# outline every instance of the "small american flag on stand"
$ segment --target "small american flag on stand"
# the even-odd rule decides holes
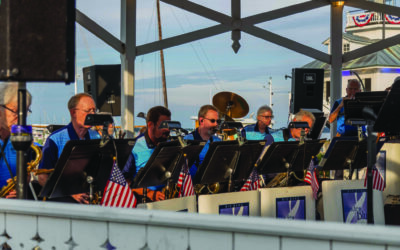
[[[373,181],[372,188],[379,191],[384,191],[386,184],[384,178],[380,172],[379,170],[374,167],[372,170],[372,179]],[[367,173],[365,176],[364,187],[368,186],[367,185]]]
[[[194,189],[192,179],[189,171],[188,162],[187,158],[185,157],[183,166],[182,167],[177,184],[177,187],[180,188],[179,197],[193,196],[195,193],[194,194]]]
[[[313,192],[313,196],[315,200],[317,200],[319,187],[319,183],[317,177],[316,172],[315,170],[317,166],[315,164],[315,158],[313,157],[311,161],[305,177],[303,181],[309,184],[310,184]]]
[[[247,191],[256,190],[261,187],[260,186],[259,180],[258,173],[256,168],[254,168],[249,177],[246,181],[243,186],[240,190],[241,191]]]
[[[137,200],[130,188],[121,172],[116,163],[115,158],[114,161],[110,177],[103,193],[103,197],[101,201],[101,205],[104,206],[117,207],[132,208],[136,207]]]

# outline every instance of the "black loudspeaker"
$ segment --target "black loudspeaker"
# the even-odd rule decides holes
[[[119,64],[117,65],[95,65],[88,67],[83,68],[84,89],[85,93],[92,95],[98,109],[102,112],[108,112],[115,116],[121,116],[121,65]]]
[[[297,113],[301,108],[308,109],[317,109],[322,111],[323,97],[323,89],[324,69],[293,68],[292,71],[292,78],[291,101],[291,113]]]
[[[74,81],[75,73],[75,0],[0,0],[0,80],[33,81],[65,82],[69,83]]]

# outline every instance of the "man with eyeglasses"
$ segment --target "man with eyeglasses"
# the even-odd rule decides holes
[[[301,135],[301,128],[289,128],[287,129],[279,130],[272,134],[273,137],[275,142],[288,141],[296,141],[300,139]],[[315,116],[310,112],[305,110],[301,110],[295,114],[293,120],[291,121],[296,122],[307,122],[309,126],[309,128],[305,128],[305,134],[307,135],[310,131],[315,121]]]
[[[266,140],[269,145],[273,142],[273,138],[270,134],[269,127],[273,118],[273,112],[272,110],[269,106],[265,105],[259,108],[257,112],[257,123],[249,125],[248,125],[242,129],[242,137],[246,139],[247,140]]]
[[[50,169],[54,168],[60,156],[67,141],[72,140],[82,140],[99,139],[101,138],[98,132],[90,129],[91,127],[84,124],[87,115],[96,113],[96,107],[92,96],[86,93],[80,93],[71,97],[68,103],[68,107],[71,119],[71,122],[66,126],[52,133],[47,139],[43,149],[43,157],[39,167],[41,169]],[[77,194],[71,196],[75,202],[88,204],[88,194]],[[38,176],[39,183],[43,186],[47,180],[48,176],[46,173]],[[68,200],[62,200],[67,202]]]
[[[201,152],[197,161],[191,166],[190,171],[191,176],[194,177],[197,171],[198,166],[202,163],[211,143],[214,141],[221,141],[221,139],[215,135],[217,131],[218,126],[220,123],[218,111],[215,106],[209,105],[205,105],[200,108],[198,114],[198,118],[199,126],[196,130],[189,134],[184,137],[185,140],[194,140],[207,141]]]
[[[0,188],[4,187],[7,183],[7,180],[11,178],[11,171],[13,178],[16,174],[16,166],[17,162],[16,155],[16,150],[14,149],[10,140],[11,130],[12,125],[16,125],[18,122],[18,82],[8,82],[6,83],[1,83],[0,86],[0,145],[1,149],[0,160]],[[27,90],[26,99],[27,108],[29,111],[29,107],[31,103],[31,95]]]
[[[125,165],[122,172],[129,185],[132,183],[139,170],[144,167],[150,158],[156,147],[159,143],[167,141],[170,132],[168,128],[159,128],[161,123],[166,120],[171,120],[171,114],[170,110],[162,106],[155,106],[147,112],[146,122],[147,126],[145,131],[136,138],[136,142],[132,150],[132,152]],[[165,199],[165,195],[159,191],[164,186],[158,186],[156,187],[148,187],[147,196],[151,201],[159,201]],[[143,188],[132,189],[136,197],[143,196]],[[142,199],[138,198],[139,202]]]

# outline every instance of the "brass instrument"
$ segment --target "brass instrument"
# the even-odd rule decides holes
[[[194,186],[194,190],[197,195],[204,194],[215,194],[219,192],[220,190],[220,185],[217,181],[216,183],[206,184],[197,184]]]
[[[275,176],[266,186],[266,188],[283,187],[287,186],[287,173],[283,172],[285,173],[280,173]]]
[[[41,149],[37,146],[33,144],[32,143],[31,147],[34,151],[36,154],[36,158],[27,164],[27,173],[28,175],[36,168],[40,161],[42,157],[42,153]],[[17,179],[16,175],[14,178],[7,180],[7,185],[3,187],[0,191],[0,197],[4,198],[5,197],[15,188],[15,184],[17,180]]]

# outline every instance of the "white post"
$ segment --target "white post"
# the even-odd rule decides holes
[[[134,138],[134,81],[136,50],[136,0],[121,0],[121,40],[125,45],[125,50],[123,54],[121,54],[121,127],[126,133],[127,138]]]

